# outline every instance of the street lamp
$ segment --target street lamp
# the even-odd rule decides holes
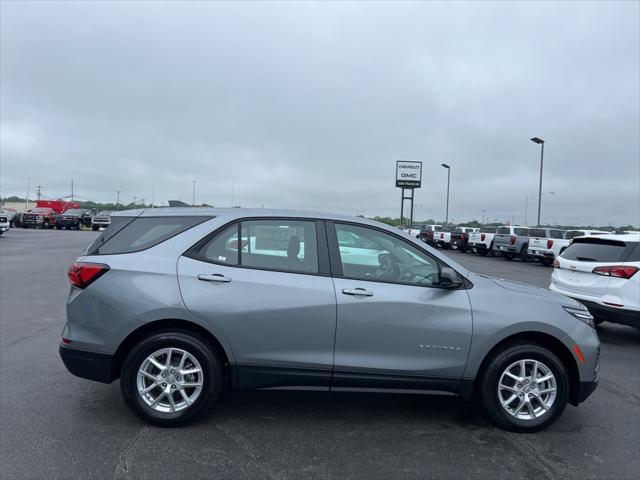
[[[446,208],[445,225],[448,224],[449,199],[450,181],[450,166],[446,164],[442,163],[441,166],[447,169],[447,189]]]
[[[541,210],[542,188],[543,164],[544,151],[544,147],[545,141],[538,137],[534,137],[530,139],[530,140],[537,144],[541,145],[540,168],[539,188],[538,203],[537,226],[540,226],[541,222]]]

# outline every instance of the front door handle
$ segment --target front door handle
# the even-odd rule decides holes
[[[353,289],[344,289],[343,288],[342,293],[347,295],[358,296],[369,297],[373,296],[373,292],[371,292],[362,288],[355,288]]]
[[[223,283],[227,283],[231,282],[231,278],[225,277],[224,275],[220,274],[199,274],[197,278],[200,280],[205,281]]]

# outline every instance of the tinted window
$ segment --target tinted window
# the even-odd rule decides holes
[[[442,232],[451,232],[455,231],[456,227],[450,226],[444,226],[440,228],[441,233]]]
[[[510,228],[508,227],[499,227],[496,233],[499,234],[510,234]]]
[[[102,211],[97,215],[100,216],[110,216],[112,212],[110,211]]]
[[[279,220],[256,220],[241,222],[241,241],[242,247],[239,261],[242,266],[284,271],[308,273],[318,273],[318,260],[315,221]]]
[[[83,214],[84,213],[80,210],[75,209],[71,210],[66,210],[68,211],[64,212],[64,215],[74,215],[79,216]]]
[[[88,255],[100,255],[130,253],[147,249],[160,243],[212,217],[191,216],[169,217],[121,217],[115,216],[107,229],[88,250]]]
[[[565,251],[561,256],[565,259],[574,261],[597,262],[616,262],[627,261],[627,258],[637,244],[613,240],[586,237],[584,238],[576,238],[573,242]]]
[[[436,261],[425,253],[406,242],[390,234],[370,228],[351,225],[335,224],[336,232],[339,239],[348,235],[358,238],[357,246],[346,245],[339,242],[339,253],[344,276],[348,278],[425,286],[437,285],[439,280],[439,267]]]
[[[529,232],[529,236],[531,237],[542,238],[546,238],[547,234],[545,230],[543,229],[530,229]]]
[[[235,266],[239,265],[238,232],[238,224],[234,224],[224,230],[202,246],[196,249],[195,255],[203,260]]]
[[[523,228],[515,228],[514,230],[516,235],[520,235],[525,236],[529,235],[529,229]]]
[[[565,232],[561,230],[550,230],[550,238],[555,239],[559,239],[564,238],[564,234]]]
[[[565,234],[564,238],[567,239],[573,239],[573,238],[586,235],[586,232],[584,231],[567,231]]]
[[[494,233],[496,232],[496,228],[494,227],[488,228],[488,227],[486,228],[482,228],[480,229],[480,233]]]

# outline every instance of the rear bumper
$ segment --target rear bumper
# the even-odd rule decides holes
[[[498,245],[494,245],[492,249],[492,251],[494,251],[500,253],[517,253],[516,247],[512,245],[504,245],[500,244]]]
[[[541,258],[546,258],[553,259],[556,257],[555,256],[553,252],[549,250],[534,249],[530,249],[526,252],[530,255]]]
[[[60,356],[65,366],[69,372],[78,377],[104,383],[111,383],[116,377],[113,372],[113,356],[101,353],[89,352],[66,347],[61,344],[59,348]]]
[[[640,311],[637,311],[603,305],[595,302],[585,300],[578,298],[573,298],[583,304],[587,307],[594,317],[611,322],[636,327],[640,327]]]
[[[484,243],[479,243],[469,242],[468,245],[470,248],[474,248],[477,250],[489,250],[489,247]]]

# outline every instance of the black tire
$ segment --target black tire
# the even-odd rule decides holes
[[[521,249],[519,256],[521,260],[521,261],[526,262],[531,261],[531,257],[527,254],[528,244],[525,244]]]
[[[468,247],[459,247],[457,248],[461,251],[459,252],[466,253],[468,251]]]
[[[510,345],[495,355],[488,363],[480,379],[479,388],[480,397],[486,413],[492,421],[500,427],[508,430],[520,432],[532,432],[542,429],[551,424],[562,414],[568,401],[570,380],[566,368],[556,355],[544,346],[534,343],[519,343]],[[535,419],[527,420],[516,418],[505,411],[501,404],[498,393],[498,387],[501,375],[510,364],[525,359],[538,360],[550,369],[556,380],[556,397],[549,411]]]
[[[554,260],[555,259],[543,258],[539,258],[539,262],[543,265],[548,266],[552,264]]]
[[[477,253],[481,256],[486,256],[489,252],[488,250],[484,249],[480,250],[478,250]]]
[[[121,373],[121,391],[125,402],[136,415],[150,424],[161,427],[175,427],[185,425],[194,421],[209,412],[217,400],[223,385],[222,363],[214,348],[207,340],[189,330],[171,329],[155,333],[144,339],[131,349],[126,358]],[[147,357],[155,351],[168,347],[184,349],[194,356],[201,365],[203,373],[203,388],[195,402],[184,410],[170,413],[158,412],[147,405],[138,393],[137,382],[138,370]]]
[[[508,253],[503,256],[508,260],[513,260],[514,256],[514,254],[510,253]]]

